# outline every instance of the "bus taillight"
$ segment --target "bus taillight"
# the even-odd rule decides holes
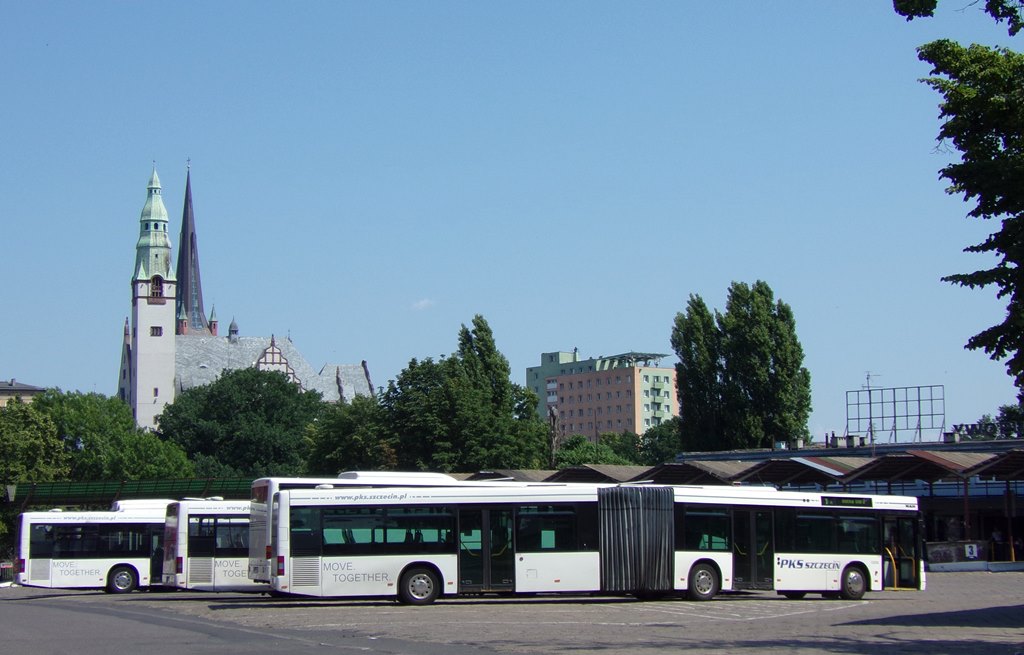
[[[269,560],[270,559],[272,558],[272,549],[270,545],[265,546],[265,558]]]
[[[175,564],[175,570],[176,574],[183,574],[183,557],[176,557]]]
[[[15,567],[15,574],[25,573],[25,561],[22,557],[16,560]]]
[[[280,576],[284,576],[285,572],[285,556],[277,556],[277,562],[276,575],[280,577]]]

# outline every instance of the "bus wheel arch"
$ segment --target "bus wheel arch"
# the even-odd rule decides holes
[[[699,601],[711,600],[719,591],[721,587],[721,573],[716,563],[711,560],[699,560],[692,565],[688,575],[687,596],[690,600]]]
[[[128,593],[138,588],[139,580],[139,574],[133,566],[126,564],[119,564],[112,567],[108,573],[106,589],[108,593]]]
[[[441,595],[443,578],[437,567],[430,563],[418,562],[406,567],[399,576],[398,601],[403,604],[418,605],[427,605],[432,603]]]
[[[866,592],[870,590],[870,579],[868,576],[866,567],[862,564],[858,562],[853,562],[846,566],[841,575],[839,596],[845,600],[860,600]]]

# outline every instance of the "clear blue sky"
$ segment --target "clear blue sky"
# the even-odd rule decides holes
[[[0,266],[0,377],[34,385],[115,394],[138,224],[153,160],[157,163],[177,247],[186,165],[190,158],[205,300],[225,326],[235,317],[244,335],[290,335],[312,365],[367,360],[375,386],[385,385],[412,359],[452,353],[460,325],[482,313],[521,385],[542,351],[579,349],[587,357],[634,350],[669,353],[672,321],[693,293],[722,310],[730,282],[764,280],[793,308],[813,387],[812,434],[844,430],[846,391],[860,388],[870,370],[873,386],[945,385],[947,424],[972,422],[1016,397],[1003,365],[962,347],[970,336],[1000,320],[1005,308],[992,292],[954,288],[939,277],[990,265],[983,257],[960,252],[996,227],[964,218],[970,206],[946,193],[937,172],[953,155],[936,151],[938,95],[916,80],[929,74],[914,48],[937,37],[1021,48],[977,8],[946,0],[938,18],[906,23],[887,2],[504,2],[0,2]]]

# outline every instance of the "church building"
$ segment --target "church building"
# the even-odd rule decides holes
[[[204,310],[190,176],[187,171],[184,205],[176,266],[172,267],[172,246],[168,231],[168,214],[163,202],[160,181],[155,166],[148,184],[147,198],[141,213],[131,285],[131,316],[125,320],[118,392],[120,398],[129,404],[139,427],[154,428],[165,405],[172,402],[179,391],[214,382],[224,371],[252,367],[262,370],[280,371],[303,390],[316,390],[329,402],[349,401],[356,395],[374,395],[366,360],[356,364],[325,364],[318,370],[313,368],[295,347],[290,338],[240,336],[237,323],[232,319],[226,336],[219,335],[216,313],[212,307],[208,317]]]

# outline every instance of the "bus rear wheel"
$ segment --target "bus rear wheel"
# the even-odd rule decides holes
[[[132,591],[137,588],[138,582],[137,574],[132,567],[126,566],[118,566],[112,569],[108,577],[107,590],[110,593],[127,593]]]
[[[398,598],[401,603],[415,605],[425,605],[433,603],[439,595],[440,587],[440,582],[434,570],[424,567],[414,567],[405,572],[402,576],[398,592]]]
[[[843,572],[841,579],[841,583],[840,596],[845,600],[860,600],[864,595],[867,590],[867,581],[863,571],[858,566],[848,566]]]
[[[719,582],[717,572],[711,565],[704,563],[698,563],[690,571],[687,593],[688,599],[696,601],[707,601],[712,599],[717,593],[719,589]]]

